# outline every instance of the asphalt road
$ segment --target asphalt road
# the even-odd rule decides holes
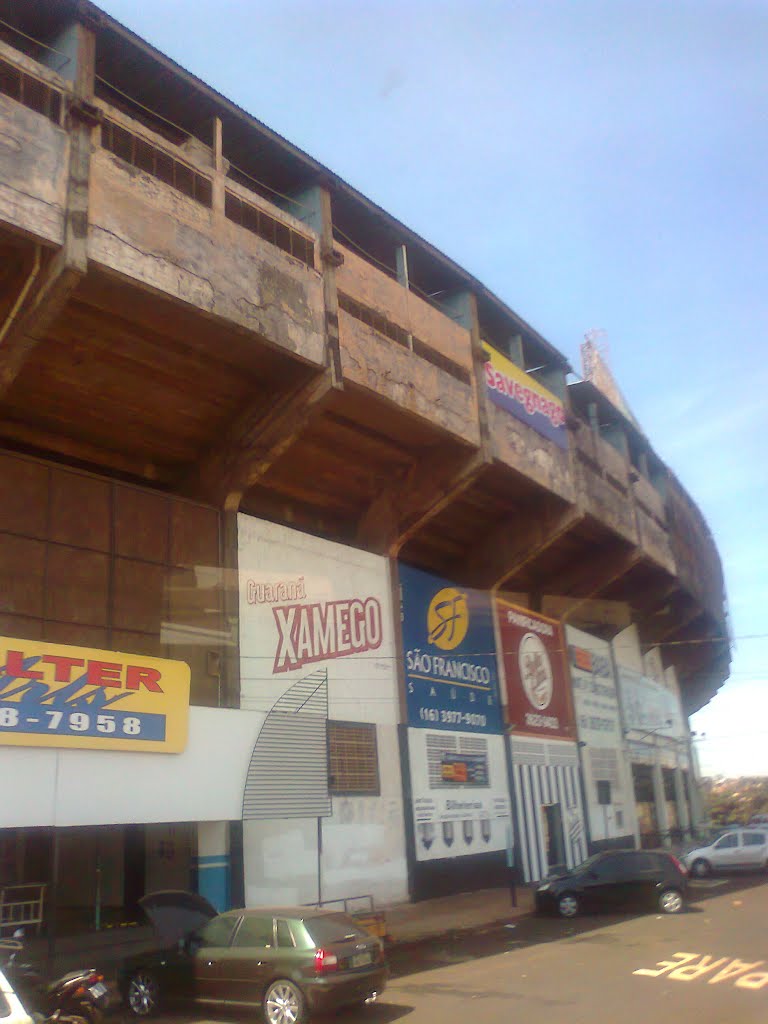
[[[678,1024],[766,1024],[768,1014],[768,878],[761,874],[693,884],[690,907],[680,915],[586,916],[570,921],[532,916],[519,917],[514,926],[443,937],[396,948],[390,954],[392,979],[377,1003],[362,1009],[347,1010],[328,1020],[345,1024],[465,1024],[469,1021],[524,1021],[528,1024]],[[209,1010],[156,1017],[157,1024],[252,1024],[254,1016]],[[114,1016],[127,1022],[131,1015],[118,1011]]]
[[[393,956],[393,979],[379,1002],[364,1013],[345,1013],[348,1024],[387,1024],[406,1017],[409,1023],[465,1024],[469,1020],[525,1020],[527,1024],[576,1024],[580,1022],[638,1024],[686,1020],[699,1024],[766,1024],[768,1013],[768,880],[754,876],[695,885],[693,902],[681,915],[591,916],[571,922],[533,918],[518,919],[517,927],[490,931],[474,937],[458,936],[399,951]]]

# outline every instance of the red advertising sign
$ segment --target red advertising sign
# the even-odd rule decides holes
[[[544,738],[575,739],[576,735],[572,698],[565,660],[565,643],[561,623],[498,599],[496,605],[506,683],[508,724],[515,734],[525,734]]]

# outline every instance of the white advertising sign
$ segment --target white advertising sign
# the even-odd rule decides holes
[[[632,787],[625,760],[623,735],[617,689],[610,647],[608,643],[570,626],[566,626],[569,662],[579,740],[583,743],[582,758],[592,840],[608,840],[634,832]]]
[[[510,807],[503,737],[421,729],[408,729],[416,857],[420,861],[450,858],[506,849],[510,842]]]
[[[319,898],[334,899],[363,891],[382,901],[402,900],[408,892],[398,735],[399,695],[389,570],[386,559],[241,514],[238,519],[241,705],[266,717],[250,760],[243,798],[245,892],[249,901],[303,903]]]
[[[238,516],[241,706],[269,713],[297,681],[327,674],[330,717],[346,720],[396,724],[398,704],[394,638],[388,570],[385,558],[326,541],[242,514]]]
[[[665,685],[624,666],[619,666],[619,681],[621,692],[624,721],[627,728],[643,733],[678,739],[685,739],[685,726],[678,695]]]

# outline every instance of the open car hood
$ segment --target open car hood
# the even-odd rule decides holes
[[[182,890],[164,890],[145,895],[139,900],[139,904],[149,919],[162,945],[172,945],[196,930],[217,915],[218,911],[202,895]]]

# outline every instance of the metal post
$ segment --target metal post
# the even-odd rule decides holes
[[[47,956],[46,961],[47,973],[49,977],[53,976],[54,970],[55,950],[58,912],[58,892],[60,861],[59,828],[53,825],[52,834],[53,839],[50,882],[50,894],[48,910]]]

